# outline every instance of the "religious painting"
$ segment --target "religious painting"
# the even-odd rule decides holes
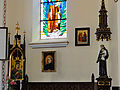
[[[43,51],[42,54],[42,72],[56,72],[56,51]]]
[[[75,46],[89,46],[90,44],[90,28],[75,28]]]
[[[66,15],[67,17],[66,12],[67,14],[66,5],[67,7],[66,2],[66,0],[41,0],[41,6],[40,4],[41,8],[41,12],[40,10],[41,14],[39,15],[41,15],[40,20],[40,28],[41,26],[40,31],[40,35],[41,39],[47,39],[62,38],[67,38],[66,22]]]
[[[24,63],[23,55],[20,50],[21,49],[18,48],[14,49],[10,56],[9,65],[9,75],[10,79],[15,80],[19,81],[17,80],[23,80],[23,61]]]
[[[0,60],[6,60],[7,58],[7,40],[8,32],[8,28],[6,27],[0,27]]]

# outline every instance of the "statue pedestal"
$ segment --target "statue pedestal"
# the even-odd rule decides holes
[[[108,78],[107,76],[101,76],[98,78],[96,78],[97,82],[98,90],[110,90],[112,78]]]

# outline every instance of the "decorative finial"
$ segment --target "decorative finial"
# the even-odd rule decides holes
[[[9,37],[11,33],[8,33],[8,35]]]
[[[96,38],[97,41],[102,40],[102,41],[106,39],[106,41],[112,40],[111,39],[111,34],[112,34],[110,30],[110,28],[108,28],[107,19],[108,15],[107,17],[107,10],[105,8],[105,1],[104,0],[100,0],[103,2],[101,4],[101,8],[99,12],[100,13],[99,16],[99,28],[96,29],[96,34],[95,32],[96,36],[97,40]]]
[[[26,34],[25,30],[24,33],[23,31],[24,35]]]
[[[20,29],[18,22],[17,21],[16,28],[16,34],[18,34],[18,32]]]
[[[104,0],[102,0],[102,4],[101,9],[105,9],[105,4]]]
[[[23,34],[24,32],[24,41],[25,39],[26,32],[24,30]]]

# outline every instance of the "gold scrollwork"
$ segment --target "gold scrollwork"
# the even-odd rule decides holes
[[[99,81],[98,84],[100,86],[104,86],[105,84],[105,82],[103,81]]]
[[[110,81],[106,81],[106,85],[109,86],[110,86]]]

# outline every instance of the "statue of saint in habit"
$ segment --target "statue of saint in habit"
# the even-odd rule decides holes
[[[99,76],[102,77],[100,76],[104,77],[107,77],[107,71],[106,60],[108,59],[109,55],[108,51],[105,47],[104,45],[100,45],[101,50],[100,50],[96,64],[97,63],[99,63]]]

